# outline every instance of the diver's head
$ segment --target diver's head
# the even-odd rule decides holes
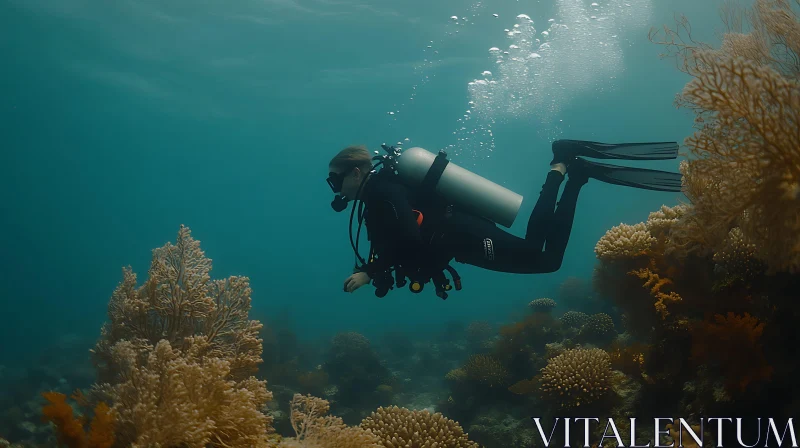
[[[357,199],[356,196],[362,183],[372,170],[372,165],[370,153],[365,146],[350,146],[340,151],[330,162],[328,169],[329,171],[327,181],[333,192],[340,196],[335,201],[339,201],[340,206],[350,200]],[[337,209],[337,205],[331,204],[338,211],[342,211]]]

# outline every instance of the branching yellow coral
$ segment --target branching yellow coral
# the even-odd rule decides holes
[[[144,350],[127,341],[121,341],[114,345],[112,353],[118,365],[123,366],[122,376],[125,380],[115,387],[115,411],[119,414],[120,425],[118,436],[130,447],[169,446],[199,446],[240,448],[269,447],[268,435],[273,420],[260,411],[273,397],[266,387],[266,382],[251,378],[237,382],[230,379],[230,362],[222,358],[204,356],[210,346],[205,337],[192,337],[187,340],[187,348],[184,352],[172,348],[168,340],[163,340],[150,350]]]
[[[432,413],[426,410],[418,411],[395,406],[387,408],[379,408],[361,422],[361,428],[370,431],[381,439],[385,448],[425,448],[434,447],[457,448],[479,448],[478,444],[469,440],[468,435],[457,422],[446,418],[440,413]]]
[[[613,227],[596,243],[595,252],[599,260],[611,260],[634,257],[645,254],[657,240],[648,231],[645,223],[639,223],[635,225],[621,224]]]
[[[329,410],[329,401],[308,395],[295,394],[290,404],[291,408],[290,420],[297,437],[282,440],[278,447],[283,448],[382,448],[381,439],[362,427],[349,427],[338,417],[326,415]]]
[[[252,301],[248,277],[234,276],[219,280],[210,280],[211,261],[200,248],[199,241],[193,239],[188,227],[181,225],[175,245],[170,243],[154,250],[148,280],[137,289],[137,278],[130,268],[123,269],[123,279],[113,293],[108,306],[109,321],[103,327],[101,337],[93,351],[102,382],[113,382],[116,369],[112,362],[111,347],[120,340],[138,341],[142,344],[153,346],[163,339],[168,340],[173,347],[182,348],[184,337],[204,335],[214,355],[227,358],[234,378],[244,378],[256,372],[261,359],[262,347],[259,331],[263,326],[259,321],[247,320]]]
[[[650,234],[655,238],[666,237],[673,226],[687,211],[689,207],[685,205],[679,205],[672,207],[662,205],[660,209],[650,213],[646,222],[645,221],[645,226]]]
[[[641,279],[646,280],[642,287],[650,288],[650,292],[654,295],[658,293],[662,287],[672,283],[671,279],[662,278],[648,268],[645,268],[637,270],[631,271],[630,274],[635,275]]]
[[[642,287],[650,288],[650,292],[657,300],[654,305],[656,310],[664,320],[669,314],[667,307],[667,303],[680,301],[683,299],[677,293],[673,292],[666,293],[661,291],[662,287],[672,284],[672,280],[665,278],[661,278],[659,275],[648,268],[641,269],[632,271],[628,274],[635,275],[641,279],[646,280]]]

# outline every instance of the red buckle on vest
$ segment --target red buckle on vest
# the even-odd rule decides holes
[[[416,219],[418,226],[422,226],[421,225],[423,221],[423,214],[419,211],[415,209],[413,209],[411,210],[417,213],[417,219]]]

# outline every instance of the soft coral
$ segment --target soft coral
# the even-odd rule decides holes
[[[82,420],[74,417],[72,406],[66,402],[66,395],[55,392],[43,392],[43,396],[50,403],[42,407],[43,420],[53,422],[56,427],[57,438],[60,445],[65,445],[69,448],[110,448],[114,442],[114,417],[112,412],[106,404],[101,402],[94,408],[94,418],[91,423],[88,435],[85,433]]]

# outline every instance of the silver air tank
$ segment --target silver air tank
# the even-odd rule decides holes
[[[523,200],[522,196],[487,179],[449,162],[446,166],[435,188],[436,192],[455,205],[468,212],[481,216],[506,227],[510,228],[515,220]],[[412,186],[419,186],[436,158],[434,154],[420,147],[414,147],[402,151],[397,160],[396,170],[401,180]]]

